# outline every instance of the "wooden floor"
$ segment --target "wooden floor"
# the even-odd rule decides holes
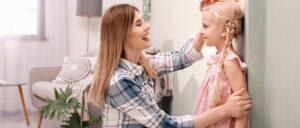
[[[29,113],[29,116],[30,126],[28,127],[25,120],[23,113],[17,114],[6,114],[2,113],[1,115],[0,113],[0,128],[37,128],[37,122],[38,116],[37,118],[37,113]],[[56,120],[51,120],[43,118],[42,128],[60,128],[61,122]]]

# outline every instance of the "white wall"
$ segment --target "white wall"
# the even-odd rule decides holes
[[[70,45],[69,46],[69,55],[72,56],[80,56],[84,55],[87,51],[87,38],[89,38],[89,51],[96,49],[98,49],[100,41],[100,17],[90,17],[89,19],[86,17],[76,16],[76,7],[77,1],[75,0],[68,0],[68,40]],[[89,24],[89,35],[88,32],[88,22]]]
[[[201,24],[201,13],[198,7],[198,0],[190,0],[186,1],[180,0],[152,0],[151,17],[151,41],[153,44],[153,46],[161,48],[166,51],[177,50],[183,46],[187,40],[193,38],[200,28]],[[190,67],[181,71],[176,72],[174,81],[175,87],[175,94],[172,105],[171,112],[174,115],[178,115],[191,114],[194,104],[196,94],[203,78],[207,67],[205,61],[198,61],[198,62]],[[214,49],[205,47],[202,52],[207,56],[211,55],[214,51]]]

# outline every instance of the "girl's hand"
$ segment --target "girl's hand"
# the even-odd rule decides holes
[[[246,94],[244,89],[242,89],[232,94],[223,105],[225,109],[225,113],[232,117],[242,117],[248,114],[250,111],[252,107],[252,100],[250,96]]]

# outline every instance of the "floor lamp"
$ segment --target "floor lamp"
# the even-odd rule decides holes
[[[77,4],[76,13],[77,16],[82,16],[87,17],[88,26],[86,27],[88,27],[87,34],[87,45],[86,43],[87,47],[87,52],[89,52],[89,33],[90,22],[89,24],[90,17],[100,17],[102,13],[102,0],[77,0]]]

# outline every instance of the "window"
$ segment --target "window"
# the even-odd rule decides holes
[[[22,37],[22,38],[33,37],[40,39],[44,39],[45,38],[44,21],[44,0],[0,0],[0,14],[1,18],[0,23],[0,33],[1,37],[17,38]]]

